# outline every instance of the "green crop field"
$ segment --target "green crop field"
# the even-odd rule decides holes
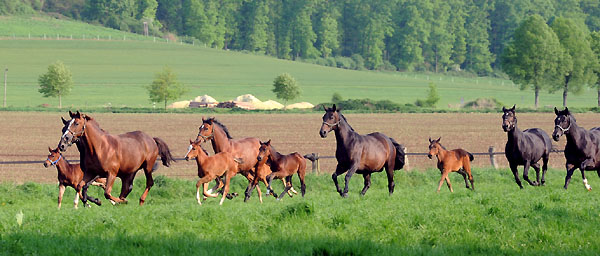
[[[428,83],[436,83],[441,99],[437,107],[446,108],[458,105],[463,98],[465,102],[482,97],[494,97],[506,105],[517,104],[523,107],[531,107],[533,103],[533,92],[520,90],[508,80],[485,78],[466,78],[432,74],[395,72],[358,71],[339,69],[245,53],[212,49],[196,45],[147,41],[123,41],[122,36],[127,33],[75,22],[2,17],[0,21],[1,34],[8,35],[16,33],[22,39],[13,39],[9,36],[0,41],[0,68],[8,68],[8,105],[15,107],[38,106],[42,104],[57,105],[57,99],[42,97],[38,90],[37,77],[46,71],[48,65],[58,60],[65,62],[72,70],[75,86],[70,96],[63,98],[63,105],[77,107],[100,107],[109,105],[113,107],[152,107],[144,87],[152,81],[154,74],[169,65],[176,73],[181,81],[192,89],[180,100],[191,99],[199,95],[208,94],[220,101],[232,99],[239,95],[250,93],[262,100],[275,99],[275,95],[271,92],[273,79],[282,72],[288,72],[297,79],[302,89],[302,95],[295,101],[307,101],[313,103],[328,102],[334,92],[340,93],[343,98],[369,98],[378,100],[385,99],[400,103],[413,103],[418,98],[425,98]],[[37,35],[46,30],[51,34],[81,34],[89,30],[91,34],[105,32],[103,40],[73,40],[66,38],[58,40],[54,37],[46,40],[27,38],[28,28]],[[580,95],[570,95],[569,105],[575,107],[591,107],[597,104],[596,91],[586,90]],[[562,93],[549,94],[544,92],[540,97],[541,106],[556,106],[562,103]],[[111,41],[105,38],[111,33],[116,33]]]
[[[419,171],[396,171],[396,190],[392,196],[388,196],[385,174],[376,174],[371,188],[364,197],[358,195],[362,185],[362,177],[356,175],[351,181],[349,198],[339,198],[328,175],[307,177],[307,193],[305,199],[298,196],[277,201],[269,197],[260,205],[255,194],[247,204],[239,197],[218,206],[218,199],[207,199],[201,207],[195,201],[195,182],[191,180],[172,179],[159,176],[144,206],[138,206],[137,201],[144,183],[143,178],[137,179],[128,204],[113,206],[104,201],[104,206],[73,210],[70,198],[74,196],[72,189],[67,189],[61,210],[56,209],[57,185],[33,183],[18,184],[0,183],[0,254],[10,255],[35,254],[53,255],[89,253],[104,255],[156,254],[235,255],[475,255],[591,255],[599,252],[600,222],[600,181],[593,172],[587,177],[595,190],[588,192],[584,189],[579,176],[575,175],[568,191],[563,190],[564,171],[549,170],[547,186],[518,189],[509,170],[478,169],[474,170],[476,192],[466,190],[458,174],[450,174],[455,192],[450,194],[445,185],[438,195],[435,191],[440,174],[437,170]],[[247,182],[239,175],[233,181],[232,191],[242,193]],[[90,191],[91,195],[100,195],[100,189],[93,187]],[[280,184],[276,181],[276,193],[281,191]],[[18,224],[17,217],[22,212],[22,222]]]

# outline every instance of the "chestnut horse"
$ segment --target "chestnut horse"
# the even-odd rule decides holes
[[[348,190],[348,186],[351,176],[355,173],[363,174],[364,180],[364,187],[360,195],[364,195],[370,186],[371,182],[370,178],[373,172],[381,172],[385,167],[388,180],[388,186],[389,194],[392,195],[395,185],[393,178],[394,174],[394,170],[400,170],[404,165],[404,152],[401,145],[391,138],[381,133],[377,132],[364,135],[358,134],[348,123],[334,103],[333,108],[327,108],[323,107],[326,112],[322,118],[323,122],[319,134],[324,139],[330,131],[334,131],[337,143],[336,152],[337,165],[336,171],[331,175],[338,193],[343,197],[347,197]],[[347,171],[345,182],[345,186],[343,192],[338,185],[337,176]]]
[[[63,157],[58,148],[52,149],[49,147],[48,149],[50,153],[47,157],[47,159],[44,163],[44,165],[47,169],[50,166],[56,166],[58,173],[59,190],[58,201],[58,209],[62,208],[61,207],[63,195],[66,187],[72,187],[76,192],[74,201],[74,208],[77,209],[78,208],[79,198],[81,195],[81,188],[77,185],[79,185],[83,178],[83,172],[80,167],[80,164],[70,164],[67,159]],[[104,189],[105,187],[106,179],[100,178],[93,182],[92,181],[92,185],[101,187]]]
[[[233,139],[229,133],[228,128],[213,117],[208,119],[202,118],[202,124],[199,128],[199,132],[196,141],[211,141],[213,149],[215,153],[225,152],[229,152],[236,158],[242,159],[242,163],[238,165],[241,174],[247,178],[250,186],[253,181],[256,174],[256,168],[258,163],[257,158],[260,145],[259,139],[253,137],[249,137],[237,139]],[[256,187],[258,194],[261,195],[260,187]]]
[[[305,183],[306,163],[303,156],[296,152],[287,155],[283,155],[276,151],[271,145],[271,140],[264,143],[262,141],[257,158],[258,162],[264,162],[265,159],[272,172],[266,177],[267,183],[267,194],[271,194],[272,190],[271,183],[273,178],[277,178],[280,179],[285,178],[285,186],[284,191],[276,198],[280,201],[284,194],[289,193],[289,191],[292,186],[292,178],[293,174],[297,173],[301,184],[301,194],[303,198],[305,194]],[[254,187],[251,187],[249,192],[246,196],[248,197]]]
[[[467,179],[467,175],[471,185],[471,189],[474,190],[473,178],[471,172],[470,164],[474,158],[472,154],[463,149],[446,150],[440,143],[441,137],[436,140],[429,139],[430,144],[428,156],[431,160],[433,155],[438,158],[437,166],[441,173],[441,178],[437,190],[439,192],[444,181],[445,180],[450,191],[453,192],[450,180],[448,176],[450,172],[457,172],[463,176],[465,182],[466,188],[470,188]]]
[[[558,111],[555,107],[555,126],[553,134],[553,139],[559,142],[560,136],[565,135],[567,140],[564,152],[566,162],[567,176],[566,174],[564,189],[567,189],[574,171],[578,168],[580,169],[584,185],[587,190],[591,191],[591,187],[588,183],[584,171],[591,171],[596,170],[600,178],[600,127],[595,127],[589,130],[589,131],[577,125],[575,118],[566,107],[563,111]]]
[[[166,143],[158,138],[153,138],[140,131],[136,131],[118,135],[112,135],[100,128],[99,124],[92,117],[78,112],[74,114],[69,112],[72,119],[65,126],[58,146],[61,151],[65,151],[74,142],[80,139],[85,147],[85,156],[82,160],[84,173],[83,181],[82,200],[85,204],[88,200],[87,189],[91,181],[99,177],[107,177],[105,195],[113,204],[117,203],[126,202],[126,198],[133,188],[133,180],[138,170],[143,169],[146,177],[146,187],[140,199],[140,205],[144,204],[147,194],[154,183],[152,173],[155,168],[155,162],[160,154],[163,165],[168,167],[174,160]],[[110,195],[116,176],[122,180],[122,190],[119,198]]]
[[[523,178],[532,186],[539,186],[545,184],[545,176],[550,153],[552,148],[552,144],[549,136],[542,130],[538,128],[532,128],[521,131],[517,126],[517,120],[515,112],[515,106],[509,109],[503,108],[503,119],[502,128],[507,133],[508,139],[505,148],[505,155],[508,161],[516,182],[522,190],[523,187],[518,176],[518,165],[524,165]],[[532,166],[536,172],[536,181],[531,181],[528,176],[529,166]],[[538,162],[542,159],[542,176],[540,182],[540,166]]]
[[[221,197],[220,206],[222,204],[229,191],[230,184],[230,180],[238,171],[238,164],[242,163],[241,159],[235,158],[228,152],[221,152],[212,156],[208,156],[208,154],[201,146],[201,141],[195,142],[191,140],[188,150],[185,156],[185,160],[187,161],[191,158],[195,158],[197,163],[199,180],[196,185],[197,189],[196,197],[198,204],[202,205],[200,198],[200,186],[203,185],[203,195],[206,197],[217,197],[219,194],[212,194],[207,192],[208,182],[216,179],[221,176],[226,175],[226,180],[222,198]]]

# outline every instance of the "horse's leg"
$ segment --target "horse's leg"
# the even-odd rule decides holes
[[[467,178],[467,176],[465,170],[461,168],[461,170],[460,168],[458,172],[457,170],[458,173],[462,175],[467,189],[471,189],[470,188]]]
[[[73,200],[74,206],[75,207],[73,208],[78,209],[79,198],[80,196],[80,191],[77,191],[76,187],[75,189],[74,187],[76,194],[75,192],[74,202]]]
[[[247,178],[247,179],[249,183],[253,183],[255,179],[258,179],[258,175],[256,175],[256,177],[252,175],[250,171],[242,174]],[[256,189],[258,194],[260,203],[262,203],[263,202],[262,197],[262,193],[259,186],[255,186]],[[235,195],[231,195],[232,197]],[[257,173],[255,172],[254,172],[255,174]],[[235,196],[237,196],[236,194]]]
[[[288,192],[292,185],[291,179],[292,181],[292,175],[285,177],[286,183],[286,185],[283,192],[279,195],[277,199],[278,201],[282,199],[284,195]]]
[[[547,153],[546,155],[543,156],[542,161],[542,171],[541,184],[539,185],[545,185],[545,178],[546,172],[548,168],[548,162],[549,158]],[[599,174],[600,176],[600,173]]]
[[[97,205],[101,205],[101,201],[97,198],[92,197],[87,195],[87,190],[89,186],[90,183],[94,180],[98,178],[98,175],[90,173],[91,172],[86,172],[81,182],[79,183],[78,188],[81,192],[80,197],[84,205],[85,206],[89,206],[88,202],[86,201],[90,200]]]
[[[565,178],[565,182],[564,189],[567,189],[574,171],[574,170],[579,167],[576,167],[572,164],[568,163],[566,165],[567,173]]]
[[[146,179],[146,187],[144,192],[140,198],[140,205],[141,207],[144,203],[147,195],[149,191],[154,184],[152,173],[152,166],[155,164],[153,163],[151,164],[146,164],[146,166],[144,168],[144,172]]]
[[[345,172],[344,168],[342,167],[338,164],[336,168],[336,171],[332,174],[332,178],[334,182],[336,189],[337,192],[341,195],[342,195],[342,191],[339,187],[338,181],[336,177]]]
[[[277,172],[272,172],[271,174],[267,175],[266,179],[267,181],[267,192],[265,193],[269,194],[271,193],[276,197],[277,197],[275,192],[273,190],[271,184],[273,179],[277,174]],[[285,181],[284,183],[284,187],[287,187],[287,185]],[[277,178],[279,178],[278,176]]]
[[[104,193],[106,199],[109,199],[114,206],[116,203],[120,203],[122,201],[118,198],[116,198],[111,195],[112,188],[114,183],[116,179],[116,176],[113,174],[109,172],[107,179],[106,189]],[[84,191],[88,190],[87,189],[88,183],[86,183],[86,185],[84,187]]]
[[[219,189],[223,187],[222,177],[218,176],[215,178],[216,183],[215,186],[214,186],[207,191],[207,193],[212,194],[213,194],[213,191],[217,191]]]
[[[298,193],[293,187],[293,185],[288,192],[288,195],[291,197],[293,197],[293,194],[298,194]],[[286,183],[284,178],[281,179],[281,180],[283,183],[284,184]]]
[[[343,193],[340,195],[343,197],[347,197],[349,183],[352,176],[358,169],[358,162],[354,162],[350,168],[347,172],[345,178],[345,184]]]
[[[585,170],[588,169],[592,168],[594,167],[594,163],[593,159],[585,159],[587,160],[583,161],[580,167],[581,174],[582,174],[583,183],[585,187],[588,191],[591,191],[592,189],[587,180],[585,176]]]
[[[523,179],[529,183],[529,185],[534,186],[535,186],[535,183],[531,182],[528,176],[528,173],[531,163],[528,159],[527,161],[525,161],[523,173]]]
[[[62,200],[65,189],[65,186],[63,184],[59,184],[59,188],[58,201],[58,209],[61,209]]]
[[[133,188],[133,180],[135,176],[135,174],[131,175],[129,175],[121,178],[122,183],[121,192],[119,198],[120,199],[125,203],[127,203],[127,202],[126,198],[132,190]]]
[[[306,188],[305,183],[306,165],[301,165],[298,170],[298,175],[301,185],[301,193],[302,197],[304,197]],[[294,189],[293,188],[291,180],[292,180],[291,175],[290,178],[290,183],[289,181],[290,190]],[[301,160],[304,161],[304,159]],[[298,193],[296,192],[295,192],[296,194]]]
[[[474,181],[471,170],[470,166],[470,162],[469,164],[465,166],[465,170],[468,176],[468,178],[470,182],[471,186],[471,190],[474,190]],[[468,186],[467,187],[468,189]]]
[[[453,191],[449,177],[449,175],[445,175],[447,176],[445,177],[446,183],[450,191],[450,192],[454,192]],[[447,173],[449,174],[449,172]]]
[[[371,182],[371,173],[365,173],[364,175],[363,173],[364,182],[364,186],[360,194],[363,196],[365,195],[366,191],[370,188]]]
[[[393,194],[395,186],[394,177],[394,169],[392,166],[391,168],[389,164],[384,168],[386,168],[386,172],[388,180],[388,189],[390,197]]]
[[[534,183],[536,186],[540,186],[541,182],[540,184],[540,167],[539,163],[532,163],[531,166],[536,172],[536,181],[534,181]]]
[[[438,194],[440,191],[442,184],[443,186],[444,179],[445,181],[448,174],[448,171],[444,169],[443,168],[441,178],[438,185],[437,192]]]
[[[232,171],[228,171],[226,175],[225,182],[225,184],[222,198],[221,199],[219,205],[222,205],[224,200],[229,192],[230,184],[230,180],[235,174],[236,173]]]
[[[515,180],[515,181],[522,190],[523,188],[523,187],[518,175],[518,171],[517,166],[518,165],[510,163],[510,168],[514,176]]]
[[[245,192],[245,195],[244,202],[246,202],[248,201],[250,197],[252,192],[257,185],[258,185],[259,179],[259,175],[257,172],[257,174],[252,181],[250,181]]]

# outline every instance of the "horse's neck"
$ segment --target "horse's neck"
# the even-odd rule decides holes
[[[85,140],[84,141],[84,145],[86,146],[86,151],[91,155],[95,154],[96,150],[95,151],[96,148],[101,146],[100,144],[104,142],[103,137],[107,136],[106,132],[99,128],[98,124],[88,120],[87,123],[84,134],[81,139]]]
[[[215,153],[224,152],[229,152],[231,145],[230,139],[228,138],[226,134],[223,130],[219,125],[213,124],[213,134],[212,143],[213,149]]]
[[[197,163],[200,164],[204,163],[208,158],[209,156],[207,155],[202,151],[203,152],[199,152],[196,158]]]
[[[513,142],[514,145],[517,145],[518,141],[523,137],[523,132],[515,125],[514,129],[508,132],[508,141]]]
[[[570,119],[570,127],[567,133],[565,134],[567,138],[567,144],[574,144],[578,146],[581,146],[578,144],[585,140],[580,138],[586,132],[584,128],[580,127],[576,124],[574,120]]]
[[[441,146],[439,147],[438,148],[438,155],[437,153],[438,162],[442,162],[443,158],[444,160],[448,152],[448,151],[441,147]]]
[[[57,170],[62,173],[67,175],[72,173],[72,166],[64,157],[60,157],[62,158],[56,163]]]
[[[271,147],[270,153],[270,157],[272,161],[272,162],[276,163],[280,163],[279,162],[281,159],[283,155],[278,152],[272,148]]]
[[[352,127],[346,122],[346,120],[340,117],[340,122],[338,125],[338,129],[335,130],[336,139],[338,144],[342,144],[353,136],[358,135],[357,133],[353,131]]]

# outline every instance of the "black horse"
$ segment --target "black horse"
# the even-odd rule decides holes
[[[334,104],[332,108],[327,108],[323,107],[326,112],[323,117],[323,122],[319,134],[324,139],[330,131],[334,130],[337,142],[336,157],[338,163],[336,169],[332,176],[337,191],[343,197],[347,197],[348,190],[348,186],[351,176],[355,173],[363,174],[364,180],[364,187],[360,195],[364,195],[370,186],[371,182],[370,178],[373,172],[382,172],[384,167],[387,173],[389,194],[393,193],[395,184],[393,180],[394,170],[400,170],[404,165],[404,152],[401,145],[391,138],[381,133],[376,132],[365,135],[361,135],[355,132]],[[343,192],[338,185],[337,176],[347,171],[345,182],[345,186]]]
[[[553,134],[553,139],[558,142],[561,135],[565,135],[567,139],[567,143],[565,147],[565,152],[567,175],[566,175],[564,188],[567,189],[572,175],[575,169],[579,168],[581,172],[584,185],[587,190],[591,190],[591,186],[589,185],[585,176],[584,171],[589,170],[596,170],[600,177],[600,127],[595,127],[588,131],[576,124],[575,117],[569,112],[568,107],[559,112],[555,107],[555,126]]]
[[[547,133],[538,128],[533,128],[522,131],[517,128],[517,119],[515,113],[515,105],[510,109],[503,108],[503,120],[502,127],[505,132],[507,132],[508,138],[505,148],[505,155],[508,161],[516,182],[522,190],[523,187],[519,178],[517,166],[524,165],[523,176],[524,180],[528,182],[532,186],[545,185],[545,176],[547,169],[547,165],[552,147],[551,140]],[[536,172],[536,181],[532,182],[528,177],[528,173],[530,166],[534,168]],[[542,169],[542,177],[540,183],[540,166],[538,162],[541,158],[543,162]]]

